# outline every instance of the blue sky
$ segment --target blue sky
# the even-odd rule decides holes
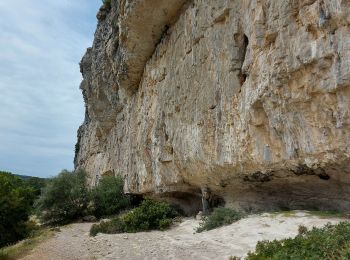
[[[0,113],[0,170],[4,170],[19,174],[46,177],[55,175],[63,169],[73,169],[74,148],[77,128],[82,123],[84,115],[84,106],[79,87],[81,76],[79,69],[79,62],[87,47],[92,45],[93,35],[96,25],[96,13],[101,4],[101,0],[17,0],[5,1],[1,0],[0,5],[0,93],[1,100]]]

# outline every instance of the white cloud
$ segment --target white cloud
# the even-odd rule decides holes
[[[91,45],[96,24],[95,15],[100,4],[99,0],[14,0],[0,2],[0,93],[1,97],[0,120],[0,169],[13,171],[20,174],[47,176],[56,174],[63,168],[73,168],[74,145],[76,141],[76,131],[84,116],[84,107],[79,87],[81,78],[78,64],[86,48]]]

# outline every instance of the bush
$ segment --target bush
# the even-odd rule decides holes
[[[306,231],[305,228],[299,228],[299,234],[295,238],[291,238],[280,240],[258,242],[255,253],[249,253],[247,259],[250,260],[263,260],[267,259],[271,260],[284,259],[350,259],[350,223],[344,222],[337,225],[332,225],[328,224],[322,228],[314,228],[310,231]]]
[[[200,226],[197,230],[197,232],[201,232],[207,230],[211,230],[221,226],[228,225],[239,220],[243,217],[243,214],[234,210],[234,209],[219,207],[221,208],[216,208],[208,217],[204,217],[204,219],[200,224]]]
[[[112,234],[121,233],[125,232],[125,223],[118,217],[108,221],[102,221],[101,223],[93,225],[90,230],[90,234],[91,236],[95,236],[99,233]]]
[[[84,216],[87,212],[87,207],[89,199],[88,189],[86,183],[86,173],[82,170],[74,172],[71,172],[64,170],[56,177],[49,180],[40,197],[36,202],[35,205],[39,217],[45,224],[66,223]]]
[[[177,214],[173,208],[169,204],[165,202],[159,202],[151,200],[144,200],[140,206],[125,214],[110,221],[106,222],[102,222],[99,224],[95,225],[91,228],[90,233],[93,236],[100,232],[103,233],[121,233],[126,232],[130,233],[143,231],[154,230],[163,230],[169,228],[172,223],[172,218],[176,216]]]
[[[172,220],[170,220],[178,214],[175,211],[169,204],[165,202],[161,202],[150,200],[146,200],[141,203],[141,205],[123,216],[123,220],[126,226],[126,232],[137,232],[151,230],[163,230],[171,226]]]
[[[110,176],[104,176],[101,180],[98,186],[92,189],[91,194],[91,199],[93,206],[93,214],[97,217],[107,216],[109,215],[118,214],[122,210],[127,209],[130,205],[130,198],[123,193],[123,184],[124,182],[122,177],[116,176],[118,177]]]
[[[18,177],[6,172],[0,172],[0,247],[13,243],[24,238],[29,234],[30,230],[28,223],[28,219],[31,212],[34,195],[33,190],[26,185],[23,180]]]

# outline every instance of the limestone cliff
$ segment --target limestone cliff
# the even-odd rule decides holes
[[[85,121],[78,131],[75,165],[88,171],[92,185],[102,174],[120,174],[125,176],[125,192],[169,198],[188,209],[197,209],[201,187],[208,187],[216,197],[222,199],[229,205],[249,210],[255,209],[298,208],[350,210],[350,0],[177,0],[112,0],[111,6],[104,5],[98,13],[99,20],[92,48],[88,49],[81,62],[82,82],[81,87],[86,105]]]

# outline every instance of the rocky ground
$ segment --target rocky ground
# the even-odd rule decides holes
[[[290,213],[253,215],[239,221],[234,224],[203,233],[194,233],[199,221],[192,218],[185,219],[172,229],[164,232],[157,231],[132,234],[120,234],[112,235],[100,234],[95,237],[88,236],[91,223],[79,223],[66,226],[52,238],[38,246],[27,256],[22,259],[28,260],[47,259],[53,260],[80,259],[173,259],[227,259],[231,256],[237,256],[242,257],[255,248],[257,241],[264,240],[280,239],[297,235],[299,225],[303,225],[309,228],[322,226],[329,222],[335,224],[346,219],[314,216],[306,212],[299,211]]]

